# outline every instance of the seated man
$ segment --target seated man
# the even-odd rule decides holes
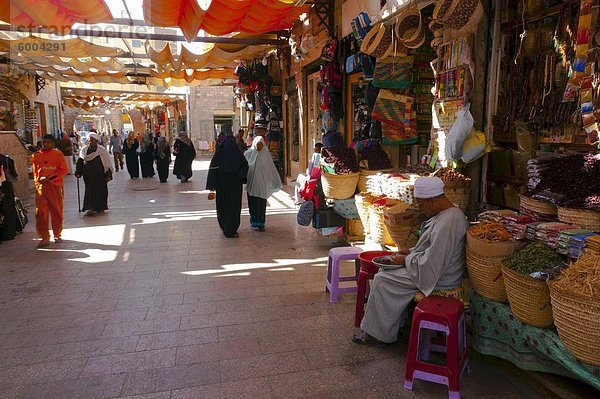
[[[414,186],[415,203],[424,214],[430,218],[421,225],[421,236],[414,248],[400,250],[396,260],[405,265],[401,268],[387,271],[381,271],[376,274],[370,292],[366,312],[361,324],[361,331],[353,337],[353,341],[360,344],[370,344],[380,342],[391,343],[397,340],[399,329],[404,323],[406,308],[419,290],[428,297],[434,289],[448,289],[460,286],[465,264],[465,239],[468,223],[462,211],[451,203],[444,195],[444,183],[437,177],[424,177],[416,179]]]

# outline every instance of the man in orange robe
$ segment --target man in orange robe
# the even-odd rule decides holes
[[[63,180],[64,176],[69,172],[62,152],[54,148],[55,144],[54,139],[52,135],[45,135],[42,142],[43,148],[34,154],[32,158],[34,177],[34,182],[36,190],[36,226],[37,232],[42,239],[37,247],[45,247],[49,245],[50,236],[49,229],[49,219],[51,216],[52,228],[55,242],[59,243],[62,242],[61,234],[63,227],[63,209],[64,201]]]

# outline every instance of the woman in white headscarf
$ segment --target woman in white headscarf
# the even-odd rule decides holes
[[[258,136],[254,138],[251,148],[244,154],[248,162],[249,169],[247,177],[246,192],[247,190],[251,227],[260,231],[265,231],[265,222],[267,199],[273,194],[281,189],[281,180],[277,170],[273,162],[272,157],[266,146],[263,136]]]

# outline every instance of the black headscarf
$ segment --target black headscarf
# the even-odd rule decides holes
[[[242,160],[244,157],[238,147],[234,136],[229,136],[229,135],[224,138],[224,140],[219,150],[220,154],[219,159],[219,168],[223,171],[230,173],[238,172],[242,166],[243,161]]]

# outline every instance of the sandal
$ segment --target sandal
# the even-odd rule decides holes
[[[359,331],[361,332],[355,334],[352,338],[352,341],[360,345],[380,345],[385,344],[381,341],[380,341],[366,333],[367,332]]]

